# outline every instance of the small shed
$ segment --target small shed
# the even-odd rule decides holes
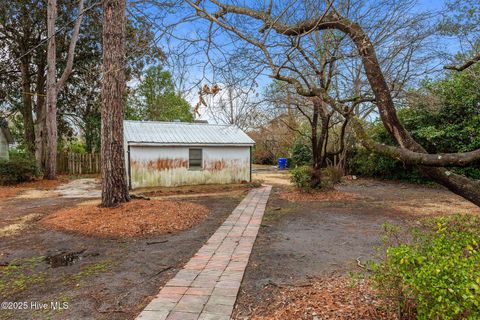
[[[0,119],[0,159],[3,159],[8,160],[9,158],[9,144],[13,144],[13,140],[12,137],[8,128],[8,123],[5,119],[1,118]]]
[[[124,140],[127,177],[131,189],[143,187],[238,183],[245,181],[251,181],[251,148],[255,143],[247,134],[237,127],[232,125],[216,125],[203,123],[164,122],[150,121],[124,121]]]

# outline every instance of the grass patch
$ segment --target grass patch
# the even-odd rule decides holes
[[[115,261],[107,260],[102,262],[96,263],[86,264],[81,267],[81,271],[72,275],[64,275],[65,280],[63,281],[66,283],[74,282],[78,282],[86,278],[100,274],[106,272],[110,270],[115,266]]]
[[[41,256],[37,256],[35,257],[14,259],[6,266],[0,268],[0,296],[5,297],[11,296],[22,291],[28,287],[39,284],[44,283],[47,275],[43,272],[37,270],[39,265],[45,261],[45,257]]]

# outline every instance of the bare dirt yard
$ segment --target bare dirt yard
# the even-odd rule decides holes
[[[1,200],[0,209],[0,295],[2,301],[27,302],[26,310],[0,310],[0,319],[133,319],[169,279],[188,261],[238,204],[250,188],[238,185],[230,194],[222,187],[210,187],[208,196],[201,190],[186,193],[170,191],[178,199],[168,199],[168,203],[177,210],[179,204],[187,205],[189,210],[206,208],[191,225],[182,226],[183,231],[176,230],[175,226],[169,229],[167,222],[162,220],[157,232],[131,234],[92,236],[82,230],[63,230],[55,214],[78,213],[78,208],[94,208],[98,202],[98,181],[87,179],[84,181],[73,181],[55,188],[43,189],[27,188]],[[135,200],[122,210],[132,213],[139,209],[137,203],[142,204],[139,213],[152,215],[148,200]],[[58,224],[52,227],[42,222],[53,218]],[[51,302],[55,303],[61,310],[52,310]],[[187,201],[174,202],[185,196]],[[49,304],[46,309],[40,307],[45,303]],[[117,219],[109,215],[106,220]],[[118,226],[113,226],[114,231],[120,230]],[[167,200],[155,199],[159,203]],[[187,218],[193,216],[191,211]]]
[[[28,302],[27,310],[0,310],[0,319],[133,319],[168,280],[188,261],[238,204],[253,184],[222,186],[207,186],[138,190],[136,194],[147,196],[152,200],[137,200],[119,209],[127,217],[122,221],[112,212],[97,208],[99,201],[98,181],[93,178],[61,181],[57,184],[23,187],[0,199],[0,295],[3,301]],[[234,311],[234,319],[396,319],[395,315],[385,311],[382,303],[367,282],[350,277],[349,273],[364,273],[366,260],[375,259],[376,248],[381,245],[382,224],[388,222],[403,226],[427,215],[462,213],[480,214],[480,210],[461,198],[441,188],[400,183],[363,179],[343,182],[331,191],[309,194],[298,193],[291,187],[288,174],[264,167],[255,167],[254,178],[274,186],[240,291]],[[156,208],[166,203],[172,212],[184,205],[187,214],[179,215],[175,225],[168,225],[173,220],[155,216]],[[143,221],[148,221],[156,227],[150,230]],[[137,210],[144,218],[135,220]],[[97,219],[102,212],[106,214],[106,219]],[[91,222],[87,215],[97,213]],[[51,301],[55,304],[60,310],[52,309]],[[45,303],[49,304],[47,309],[40,307]]]
[[[401,183],[363,179],[343,182],[332,191],[310,195],[299,194],[290,187],[287,173],[265,168],[256,171],[255,177],[274,186],[244,278],[234,312],[234,319],[396,319],[396,315],[384,311],[382,304],[369,286],[362,281],[353,285],[356,281],[348,274],[365,272],[364,263],[375,258],[377,248],[381,246],[382,224],[386,222],[403,226],[427,215],[466,213],[480,214],[480,210],[470,203],[442,188]]]

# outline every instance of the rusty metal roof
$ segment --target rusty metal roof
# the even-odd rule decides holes
[[[233,125],[222,125],[199,123],[171,122],[147,121],[134,121],[126,120],[124,123],[124,137],[126,142],[130,144],[180,145],[246,145],[250,146],[256,144],[247,134],[237,127]]]

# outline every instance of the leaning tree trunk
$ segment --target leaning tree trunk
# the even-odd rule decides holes
[[[396,111],[390,91],[382,72],[372,43],[360,26],[345,19],[334,23],[334,28],[341,30],[348,34],[356,45],[361,57],[365,72],[375,97],[376,103],[379,109],[382,122],[389,133],[401,147],[417,152],[423,153],[427,153],[425,149],[410,136],[401,123],[397,115]],[[435,167],[419,166],[422,173],[426,176],[475,204],[480,206],[480,184],[460,175],[454,173],[443,167]]]
[[[55,26],[57,15],[57,5],[56,0],[48,0],[47,11],[47,33],[48,37],[47,54],[47,73],[46,96],[45,122],[46,132],[46,147],[45,156],[44,179],[52,180],[56,178],[56,165],[57,143],[57,123],[56,119],[57,113],[57,109],[56,105],[57,99],[56,70],[56,57]]]
[[[101,155],[102,161],[102,207],[111,207],[116,206],[121,203],[129,201],[128,188],[126,181],[125,166],[123,144],[123,109],[125,86],[125,76],[124,72],[125,62],[125,41],[124,37],[126,20],[125,15],[125,0],[103,0],[103,72],[102,95]]]

